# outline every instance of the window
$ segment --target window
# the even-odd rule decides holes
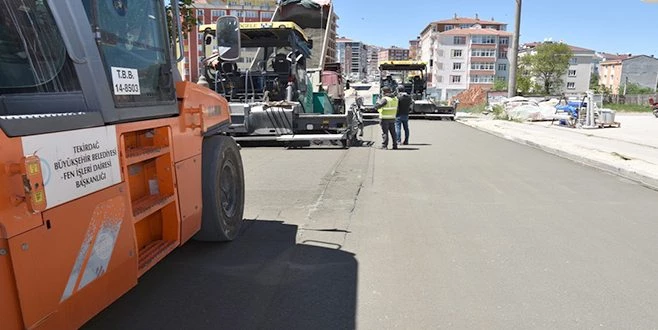
[[[568,72],[568,76],[571,77],[575,77],[576,75],[576,70],[569,70]]]
[[[462,29],[466,29],[471,27],[471,25],[467,24],[461,24],[460,27]]]
[[[245,17],[250,18],[258,18],[259,16],[257,11],[247,10],[249,11],[245,11]]]
[[[499,64],[498,67],[498,71],[507,71],[507,64]]]
[[[473,36],[472,39],[472,43],[475,44],[496,44],[496,37],[494,36]]]
[[[567,85],[567,89],[575,89],[575,82],[568,82]]]
[[[472,75],[470,81],[472,83],[493,83],[494,81],[494,76],[490,76]]]
[[[452,57],[462,57],[462,50],[460,50],[454,49],[456,50],[452,50]]]
[[[502,45],[508,45],[509,43],[509,38],[507,37],[500,37],[499,42]]]
[[[466,37],[462,36],[457,36],[453,37],[453,43],[456,45],[462,45],[466,44]]]
[[[453,63],[453,70],[461,70],[462,68],[462,63]]]
[[[571,64],[577,64],[578,62],[576,57],[572,57],[569,62]]]
[[[273,13],[271,12],[261,12],[260,16],[262,20],[263,19],[271,19],[273,17]]]
[[[454,29],[454,26],[452,25],[445,25],[445,29],[444,27],[445,31],[446,31]]]
[[[497,52],[493,49],[473,49],[471,53],[471,56],[476,57],[495,57],[496,53]]]
[[[461,76],[457,75],[453,75],[452,77],[451,75],[451,83],[455,84],[460,83],[461,83]]]
[[[240,18],[241,17],[245,17],[245,12],[240,10],[233,10],[231,11],[233,15]]]
[[[215,19],[219,17],[226,16],[226,10],[211,10],[211,16]]]
[[[507,50],[501,50],[499,53],[499,54],[498,58],[501,59],[507,59],[507,54],[508,54]]]
[[[197,12],[197,16],[204,16],[204,10],[200,9],[199,9],[195,12]]]
[[[46,1],[32,1],[30,2],[21,2],[21,6],[12,6],[6,3],[0,7],[0,17],[2,17],[3,29],[0,34],[0,95],[27,93],[60,93],[77,91],[81,89],[73,64],[70,60],[61,35]],[[39,112],[35,108],[26,109],[23,105],[16,110],[22,114]],[[39,23],[35,24],[29,20],[26,11],[35,15]],[[12,108],[7,114],[2,111],[4,107],[0,107],[0,115],[15,114]],[[54,112],[51,108],[46,112]]]
[[[122,105],[138,103],[143,104],[152,104],[175,99],[173,84],[162,83],[170,80],[169,45],[166,34],[166,23],[165,18],[160,12],[161,5],[160,0],[144,0],[131,3],[131,10],[124,12],[116,10],[113,6],[107,6],[105,2],[97,1],[84,1],[88,13],[96,13],[88,18],[94,28],[101,32],[97,43],[104,63],[108,79],[114,95],[115,102]]]
[[[493,63],[472,63],[471,66],[471,70],[494,70],[495,64]]]

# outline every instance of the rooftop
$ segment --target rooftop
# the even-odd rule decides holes
[[[619,64],[627,60],[629,60],[641,57],[646,57],[654,59],[656,58],[654,56],[644,55],[637,55],[627,54],[629,55],[623,54],[625,55],[616,55],[616,58],[609,58],[611,59],[606,58],[606,60],[600,63],[603,65]]]
[[[478,18],[460,17],[454,17],[454,18],[436,21],[431,24],[473,24],[496,25],[506,25],[506,23],[498,22],[493,20],[483,20]]]
[[[590,52],[594,53],[596,51],[588,49],[571,45],[567,44],[570,48],[572,52],[577,53]],[[527,43],[523,44],[521,48],[531,48],[529,49],[535,48],[540,45],[544,43],[545,42],[529,42],[531,43]],[[559,43],[561,42],[557,42],[555,43]]]
[[[456,14],[453,18],[436,21],[430,23],[422,30],[421,35],[423,35],[429,30],[430,30],[433,25],[456,25],[469,24],[492,25],[507,25],[507,23],[498,22],[493,19],[489,20],[483,20],[476,16],[475,18],[465,17],[458,17]]]
[[[511,32],[496,30],[492,29],[476,28],[466,28],[464,29],[453,29],[446,31],[440,33],[440,35],[453,35],[457,36],[468,35],[485,35],[508,36],[512,36]]]

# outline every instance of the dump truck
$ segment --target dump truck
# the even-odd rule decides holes
[[[315,39],[310,38],[304,29],[293,20],[274,20],[269,22],[249,23],[240,23],[240,48],[255,55],[250,67],[240,69],[236,61],[216,61],[216,55],[207,50],[221,48],[222,32],[211,25],[200,26],[199,32],[204,34],[204,53],[209,54],[203,61],[206,72],[204,78],[210,86],[229,100],[233,121],[229,131],[237,141],[278,141],[292,147],[305,146],[326,141],[348,147],[357,140],[358,123],[352,109],[345,107],[342,78],[335,72],[335,64],[327,62],[321,52],[314,51],[314,46],[326,47],[326,41],[316,35]],[[274,16],[280,18],[282,12],[286,12],[280,4]],[[306,14],[319,14],[320,8],[307,10]]]
[[[405,92],[412,96],[413,104],[409,114],[410,118],[437,118],[441,119],[446,118],[451,120],[455,120],[456,110],[454,106],[441,106],[430,99],[427,93],[427,62],[408,60],[383,61],[379,66],[380,74],[380,95],[382,95],[381,88],[388,87],[396,91],[399,85],[404,86]]]
[[[244,183],[242,162],[238,145],[226,132],[230,119],[227,99],[209,89],[180,79],[170,35],[182,40],[180,21],[169,30],[164,1],[157,0],[125,1],[51,1],[21,1],[19,6],[0,5],[3,28],[0,38],[0,324],[2,330],[25,329],[76,329],[136,285],[140,277],[175,249],[191,239],[207,241],[229,241],[235,239],[241,227],[244,207]],[[173,6],[174,17],[179,17],[178,6]]]

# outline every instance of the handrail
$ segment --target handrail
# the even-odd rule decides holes
[[[175,26],[177,31],[178,39],[178,43],[180,55],[179,56],[176,60],[177,63],[182,61],[185,58],[183,41],[182,26],[181,20],[180,17],[180,9],[177,1],[176,3],[171,5],[174,12],[174,17],[171,18],[176,21],[176,25]]]
[[[248,87],[249,89],[249,69],[246,69],[245,80],[245,86],[244,101],[245,103],[248,102],[248,98],[249,92]]]

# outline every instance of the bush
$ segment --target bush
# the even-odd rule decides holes
[[[469,113],[478,114],[485,112],[486,108],[486,104],[482,103],[484,104],[481,104],[473,106],[466,108],[457,107],[457,111]]]
[[[509,118],[503,106],[498,104],[499,105],[494,105],[492,108],[492,112],[494,116],[495,119],[504,120],[510,119]]]

